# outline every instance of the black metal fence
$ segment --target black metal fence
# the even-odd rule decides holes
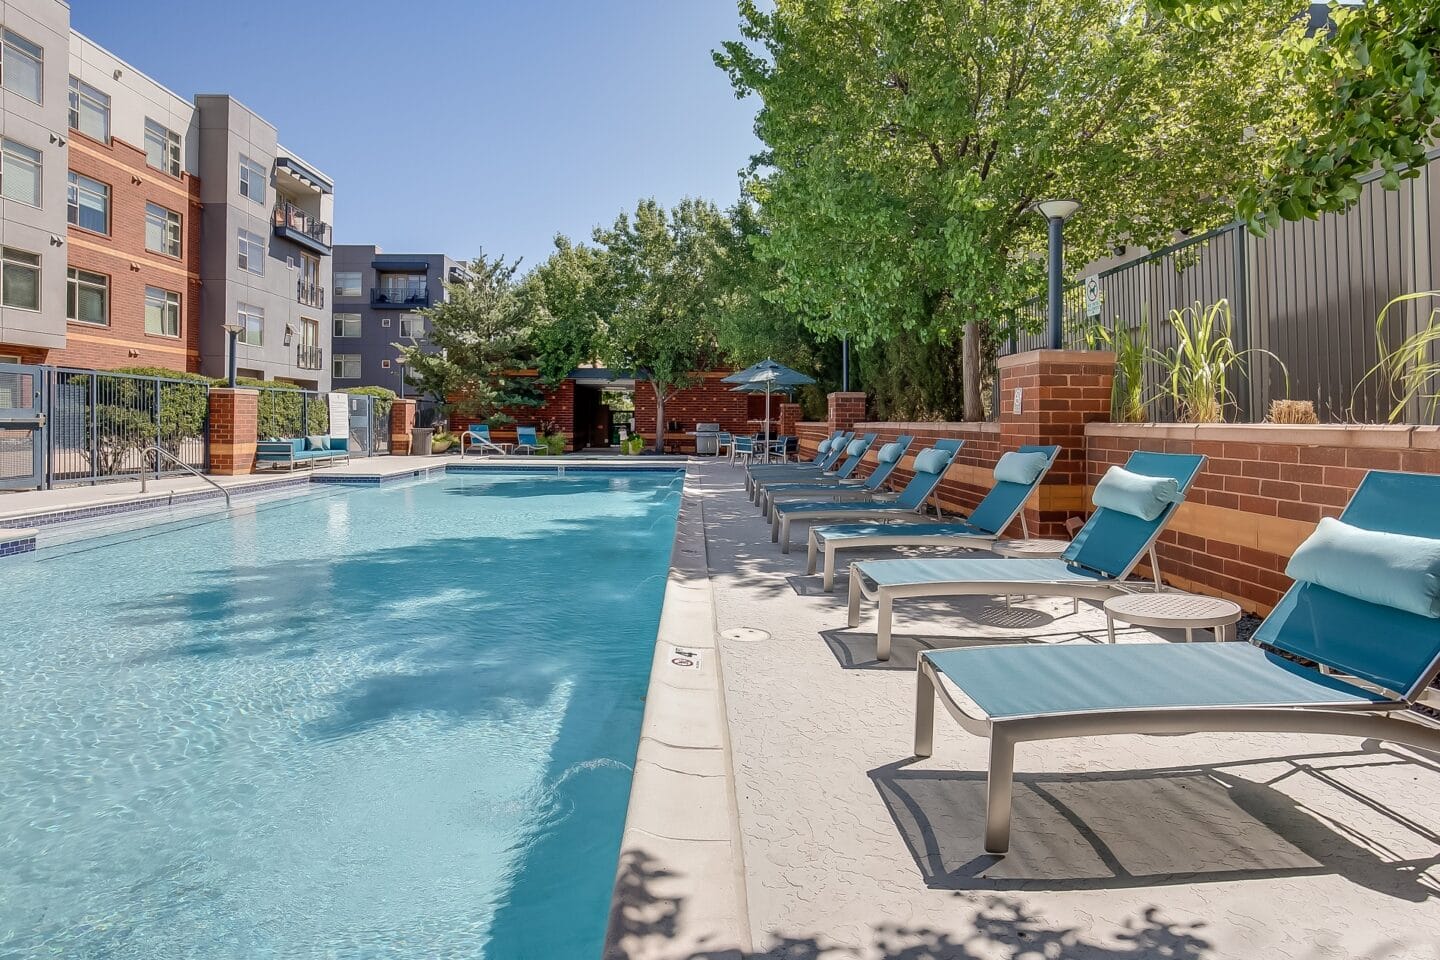
[[[257,414],[257,436],[262,439],[288,439],[305,436],[328,435],[330,431],[330,417],[327,394],[296,388],[267,387],[258,389]]]
[[[143,472],[153,475],[183,472],[180,468],[148,451],[157,446],[188,466],[203,470],[207,460],[208,383],[202,381],[63,368],[51,371],[47,400],[48,484],[89,483],[137,476]]]
[[[1233,370],[1228,420],[1263,420],[1272,399],[1311,400],[1321,420],[1372,422],[1386,419],[1393,404],[1390,384],[1374,370],[1382,355],[1425,327],[1434,302],[1396,307],[1379,330],[1376,322],[1387,303],[1399,295],[1440,287],[1440,248],[1431,243],[1440,232],[1440,150],[1436,150],[1419,178],[1404,181],[1399,191],[1385,191],[1370,177],[1356,206],[1344,214],[1282,225],[1259,239],[1236,223],[1098,272],[1102,308],[1098,317],[1086,317],[1083,283],[1067,287],[1064,297],[1064,344],[1071,349],[1092,346],[1097,323],[1114,332],[1147,329],[1150,348],[1163,353],[1176,347],[1177,338],[1169,318],[1171,311],[1226,299],[1232,307],[1235,347],[1250,352],[1245,370]],[[1044,296],[1025,302],[1015,313],[1017,334],[999,347],[1001,354],[1049,346]],[[1151,417],[1166,420],[1171,413],[1159,387],[1162,366],[1146,364],[1145,393]],[[1415,403],[1403,419],[1418,423],[1430,415]]]

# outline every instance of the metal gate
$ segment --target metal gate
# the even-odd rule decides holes
[[[375,456],[371,408],[373,401],[371,397],[365,395],[347,394],[350,450],[353,456]]]
[[[37,366],[0,363],[0,489],[30,489],[43,487],[45,471],[45,439],[46,417],[44,410],[44,368]]]

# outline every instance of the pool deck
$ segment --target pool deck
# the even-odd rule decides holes
[[[693,466],[688,498],[700,504],[709,590],[690,571],[683,579],[694,609],[666,609],[662,631],[703,649],[709,624],[719,656],[709,658],[721,690],[672,722],[673,730],[706,727],[711,709],[724,710],[723,730],[703,730],[731,761],[717,768],[713,752],[687,769],[677,742],[672,767],[708,778],[704,789],[647,771],[644,747],[631,805],[669,803],[668,823],[700,839],[681,843],[658,819],[649,833],[627,831],[608,957],[814,960],[1048,958],[1438,958],[1440,945],[1440,759],[1387,744],[1322,736],[1259,734],[1106,737],[1019,746],[1012,853],[1001,860],[983,853],[981,837],[987,741],[964,732],[939,710],[934,757],[911,758],[917,650],[983,638],[1035,636],[1053,642],[1089,643],[1104,635],[1104,616],[1090,603],[1073,615],[1069,600],[1018,600],[1012,610],[987,598],[897,603],[893,660],[874,660],[873,610],[856,630],[845,629],[845,577],[832,595],[804,573],[804,550],[782,556],[743,493],[739,469],[707,461]],[[743,877],[743,915],[725,923],[726,867]],[[714,799],[717,784],[730,789],[739,849],[726,846],[726,806]],[[762,639],[731,639],[725,631],[743,627],[763,630]],[[1121,643],[1158,637],[1132,627],[1121,631]]]

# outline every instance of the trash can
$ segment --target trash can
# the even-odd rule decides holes
[[[414,427],[411,431],[412,440],[411,455],[420,456],[430,456],[432,452],[433,428]]]

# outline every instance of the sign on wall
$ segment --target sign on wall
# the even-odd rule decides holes
[[[330,436],[344,438],[349,436],[349,398],[347,394],[336,391],[327,395],[329,412]]]

